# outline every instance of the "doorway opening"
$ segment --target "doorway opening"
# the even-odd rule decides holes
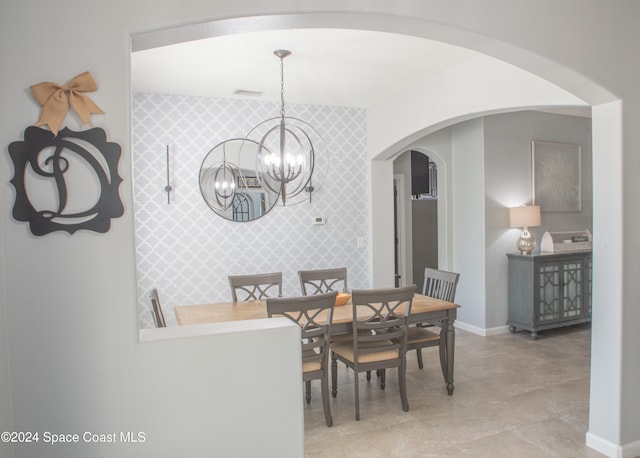
[[[421,151],[409,150],[399,156],[394,162],[394,256],[395,282],[396,286],[415,284],[420,288],[424,280],[425,267],[438,268],[438,205],[437,164]]]

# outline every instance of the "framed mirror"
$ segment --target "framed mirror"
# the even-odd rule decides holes
[[[277,196],[265,192],[256,174],[256,162],[258,158],[259,144],[251,139],[235,138],[221,142],[209,151],[203,160],[200,168],[199,177],[200,191],[207,205],[218,215],[230,221],[253,221],[263,216],[271,210],[277,201]]]

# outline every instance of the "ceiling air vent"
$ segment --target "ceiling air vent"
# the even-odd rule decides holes
[[[245,90],[241,89],[237,89],[234,91],[234,95],[248,96],[257,97],[263,95],[263,92],[259,91]]]

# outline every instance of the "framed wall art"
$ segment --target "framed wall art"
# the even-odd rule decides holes
[[[581,145],[534,141],[532,141],[532,187],[533,203],[540,206],[542,212],[582,212],[582,182]]]

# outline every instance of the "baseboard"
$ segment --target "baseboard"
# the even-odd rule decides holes
[[[600,437],[595,435],[590,432],[586,432],[586,445],[591,448],[611,458],[615,458],[620,457],[619,453],[618,446]]]
[[[510,333],[508,325],[500,326],[500,327],[488,328],[486,331],[486,335],[489,336],[505,334]]]
[[[490,336],[508,333],[509,331],[509,326],[506,325],[504,326],[493,328],[487,328],[489,329],[482,328],[462,322],[456,320],[455,324],[455,328],[463,330],[478,335],[488,337],[486,336]]]
[[[586,445],[591,448],[611,458],[632,458],[640,456],[640,441],[637,441],[620,446],[612,443],[590,432],[587,432],[586,437]]]
[[[621,457],[624,458],[631,458],[640,456],[640,440],[630,443],[626,444],[622,446],[622,452]]]

